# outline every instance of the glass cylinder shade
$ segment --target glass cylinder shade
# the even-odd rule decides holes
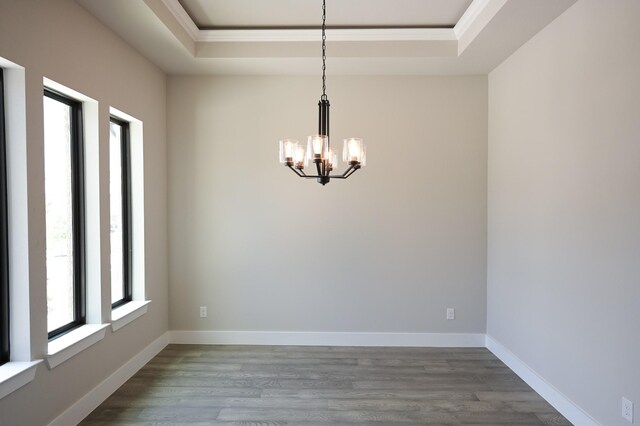
[[[307,152],[307,158],[310,160],[320,160],[328,158],[328,137],[324,135],[314,135],[308,137]]]
[[[349,163],[364,163],[365,153],[365,147],[362,138],[349,138],[344,140],[343,155],[343,161]]]
[[[305,150],[302,146],[298,145],[295,150],[294,155],[294,163],[296,168],[301,169],[302,169],[307,166],[308,162],[307,156],[305,154]]]
[[[280,140],[279,159],[280,163],[285,164],[292,164],[294,160],[294,155],[299,144],[297,140],[287,139],[284,140]]]
[[[337,166],[337,154],[332,150],[334,149],[329,149],[327,157],[328,164],[330,169],[332,169]]]

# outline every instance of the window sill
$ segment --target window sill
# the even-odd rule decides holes
[[[111,327],[113,332],[118,330],[144,314],[147,312],[147,308],[151,301],[147,300],[148,301],[131,301],[117,308],[112,311]]]
[[[9,362],[0,366],[0,399],[1,399],[23,386],[30,382],[34,379],[37,365],[41,363],[42,359],[37,361],[27,362]]]
[[[87,324],[76,329],[56,339],[49,342],[48,347],[48,353],[45,358],[49,368],[52,369],[94,344],[103,339],[106,333],[106,329],[109,324]]]

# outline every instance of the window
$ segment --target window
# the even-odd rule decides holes
[[[6,152],[6,148],[4,102],[4,78],[3,69],[0,67],[0,267],[0,366],[10,360],[9,323],[10,314],[9,311],[9,271],[8,242],[8,216],[7,193]]]
[[[47,327],[49,339],[55,338],[85,323],[85,275],[84,164],[82,116],[82,103],[45,88],[44,95],[44,138],[45,162],[46,239],[47,297]]]
[[[113,117],[110,122],[110,229],[111,255],[111,295],[112,309],[120,306],[132,300],[132,238],[131,225],[132,221],[131,210],[131,157],[129,129],[129,123]]]
[[[147,312],[147,307],[150,301],[145,298],[145,273],[144,196],[143,139],[143,122],[125,112],[110,106],[110,140],[109,144],[110,160],[110,240],[111,300],[112,304],[110,324],[114,333]]]

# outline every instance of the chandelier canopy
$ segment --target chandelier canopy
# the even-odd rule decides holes
[[[346,179],[366,164],[366,148],[361,138],[348,138],[343,140],[343,161],[348,164],[348,169],[341,174],[331,175],[331,171],[337,166],[337,157],[330,145],[329,128],[329,114],[330,104],[326,92],[326,0],[323,0],[322,7],[322,94],[319,102],[318,133],[308,137],[306,151],[304,145],[293,139],[286,139],[280,140],[279,158],[280,162],[295,172],[298,176],[309,179],[315,179],[324,186],[332,179]],[[315,164],[317,175],[307,175],[304,170],[310,160]]]

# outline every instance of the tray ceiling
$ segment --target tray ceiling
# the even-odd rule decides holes
[[[375,28],[386,27],[430,27],[453,28],[471,4],[471,0],[327,0],[327,19],[330,26],[354,28],[359,27]],[[178,0],[199,29],[244,28],[317,28],[320,22],[321,10],[319,1],[301,0]]]
[[[327,0],[328,18],[327,49],[329,67],[331,74],[396,75],[453,74],[487,74],[528,40],[577,1],[575,0]],[[151,61],[171,75],[216,74],[292,74],[301,75],[318,73],[320,60],[319,56],[321,0],[75,0]]]

